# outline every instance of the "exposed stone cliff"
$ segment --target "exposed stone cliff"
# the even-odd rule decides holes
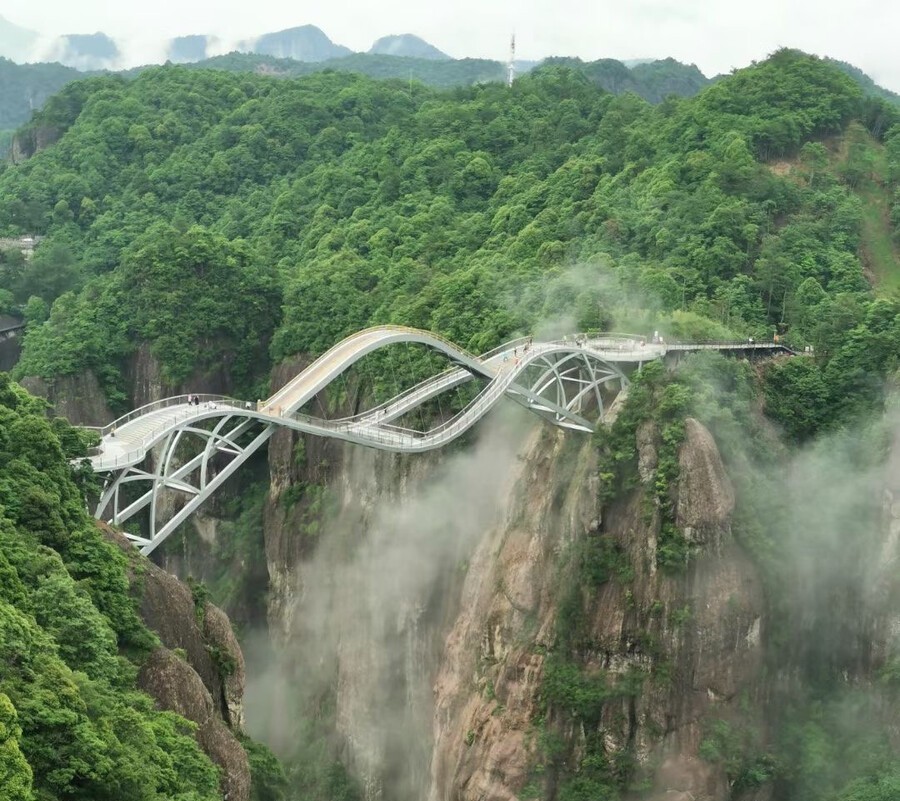
[[[50,382],[36,377],[26,377],[20,383],[31,393],[47,399],[53,407],[54,414],[68,419],[74,425],[103,426],[110,422],[113,416],[105,400],[104,394],[96,377],[93,372],[87,371],[79,374],[59,377]]]
[[[245,675],[243,656],[226,614],[200,597],[195,598],[190,588],[173,576],[149,562],[143,562],[140,575],[134,577],[135,590],[140,593],[140,613],[146,624],[159,635],[162,645],[153,652],[140,669],[137,685],[156,699],[161,708],[174,711],[197,724],[196,737],[201,747],[222,770],[222,791],[230,801],[250,801],[250,769],[246,753],[236,737],[243,729],[243,698]],[[104,525],[106,535],[124,549],[129,550],[134,546]]]
[[[20,163],[25,161],[58,141],[63,132],[52,126],[42,126],[40,127],[30,127],[23,132],[17,133],[13,138],[10,150],[10,158],[13,163]]]
[[[698,759],[703,722],[727,717],[742,689],[752,689],[760,659],[761,590],[753,568],[730,538],[730,517],[735,498],[712,438],[698,422],[689,419],[683,447],[677,511],[680,524],[702,549],[684,575],[667,576],[656,568],[655,552],[658,523],[656,514],[647,515],[642,490],[613,506],[602,523],[598,518],[596,472],[590,444],[567,456],[561,434],[545,434],[529,444],[504,523],[481,541],[467,578],[460,614],[451,631],[435,688],[435,745],[431,799],[514,799],[527,782],[536,755],[534,723],[541,712],[539,697],[545,651],[553,645],[562,590],[557,557],[567,546],[582,537],[607,537],[627,555],[633,579],[605,583],[593,601],[590,612],[593,647],[586,657],[587,668],[618,675],[634,670],[648,677],[639,696],[606,704],[600,721],[609,755],[631,749],[661,798],[726,799],[728,785],[723,771]],[[547,493],[527,492],[533,486],[556,489]],[[645,459],[656,460],[651,444],[643,453]]]
[[[154,356],[148,343],[144,343],[131,356],[125,368],[125,386],[129,410],[174,395],[194,393],[230,394],[233,390],[233,381],[225,366],[211,373],[198,372],[181,383],[166,382],[159,360]],[[95,374],[88,369],[76,374],[56,377],[51,382],[34,376],[25,377],[20,383],[33,394],[46,398],[54,408],[55,414],[66,418],[74,425],[102,426],[116,418],[106,401],[104,391]]]
[[[689,419],[681,458],[676,520],[697,549],[686,572],[672,576],[657,569],[655,555],[659,523],[642,487],[600,515],[594,445],[546,427],[535,428],[520,449],[521,434],[482,432],[481,453],[406,459],[333,444],[326,483],[331,510],[317,510],[323,529],[309,537],[310,511],[285,512],[283,497],[293,482],[309,481],[310,466],[297,467],[293,437],[269,450],[273,484],[266,535],[273,589],[269,620],[291,653],[313,654],[336,688],[336,727],[343,740],[346,759],[363,782],[367,798],[498,801],[515,799],[529,781],[538,758],[536,721],[544,714],[540,692],[546,651],[554,645],[567,549],[584,538],[606,537],[626,555],[632,579],[605,583],[589,606],[592,647],[585,664],[614,677],[636,670],[646,679],[638,696],[606,704],[601,723],[608,753],[632,752],[658,798],[721,801],[728,796],[725,769],[705,763],[697,754],[705,725],[728,718],[742,694],[753,694],[761,656],[761,589],[753,567],[732,540],[729,526],[735,496],[711,436],[698,422]],[[645,431],[640,451],[647,475],[657,459],[654,432]],[[443,532],[428,516],[444,519],[453,548],[436,545]],[[584,734],[572,729],[565,735],[575,748]],[[450,500],[435,490],[435,484],[454,492]]]

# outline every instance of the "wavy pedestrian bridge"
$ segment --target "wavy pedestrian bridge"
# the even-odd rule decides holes
[[[690,343],[647,343],[642,337],[614,334],[580,334],[545,342],[520,337],[478,357],[434,333],[400,326],[379,326],[353,334],[335,345],[266,400],[254,402],[214,395],[180,396],[160,400],[137,409],[98,430],[102,441],[89,460],[93,471],[106,477],[94,516],[118,526],[148,509],[149,521],[143,535],[126,534],[145,555],[153,551],[267,441],[278,428],[285,428],[394,452],[415,453],[442,447],[465,433],[506,397],[560,427],[589,433],[628,383],[628,375],[646,362],[701,350],[718,350],[748,356],[792,352],[785,344],[742,342]],[[330,420],[305,414],[300,410],[367,354],[397,343],[421,345],[446,356],[452,366],[372,408],[347,418]],[[483,388],[454,416],[422,431],[402,425],[402,419],[427,402],[476,379]],[[164,508],[159,498],[169,490],[181,495],[185,503],[171,516],[171,504]]]

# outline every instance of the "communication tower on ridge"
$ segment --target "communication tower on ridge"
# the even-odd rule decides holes
[[[507,82],[508,88],[512,86],[515,76],[515,34],[513,33],[511,37],[509,61],[507,67]]]

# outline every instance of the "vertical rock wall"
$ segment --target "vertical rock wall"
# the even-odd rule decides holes
[[[761,593],[755,571],[729,536],[734,495],[711,436],[700,424],[689,420],[682,454],[677,519],[698,550],[685,574],[671,576],[656,569],[657,514],[648,512],[643,488],[614,505],[601,522],[594,448],[589,441],[543,426],[508,430],[492,441],[489,427],[473,450],[454,457],[403,458],[345,447],[326,480],[332,503],[317,542],[301,541],[279,499],[295,479],[286,442],[270,451],[273,488],[266,535],[273,589],[269,625],[281,634],[287,653],[310,655],[336,689],[336,725],[347,761],[366,787],[366,799],[453,801],[514,799],[527,782],[536,757],[536,718],[542,713],[540,691],[545,653],[554,643],[566,550],[581,537],[610,537],[626,554],[635,578],[628,582],[610,581],[600,589],[590,608],[593,648],[586,663],[614,675],[637,669],[648,677],[638,698],[608,704],[602,723],[609,752],[632,749],[660,798],[725,799],[727,787],[725,773],[697,758],[704,723],[729,716],[744,692],[753,693],[760,659]],[[655,464],[655,444],[649,431],[641,449],[646,468]],[[452,547],[432,547],[441,535],[443,517]],[[312,671],[292,673],[297,680],[312,682]],[[443,498],[435,486],[454,489]]]

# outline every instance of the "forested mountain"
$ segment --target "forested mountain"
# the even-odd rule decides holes
[[[603,59],[586,63],[576,58],[550,58],[544,64],[570,67],[581,72],[599,87],[614,94],[630,91],[653,103],[661,102],[670,95],[691,97],[711,82],[695,65],[685,65],[670,58],[638,63],[630,67],[614,59]]]
[[[26,231],[48,235],[34,262],[3,279],[13,296],[5,305],[23,306],[32,295],[55,305],[48,321],[30,331],[21,370],[48,377],[87,368],[102,370],[114,398],[124,391],[111,368],[144,338],[153,339],[171,378],[186,376],[192,357],[181,329],[216,331],[200,358],[214,363],[225,350],[237,352],[241,386],[261,376],[254,348],[271,337],[274,360],[296,351],[319,352],[348,332],[375,322],[400,322],[432,328],[477,351],[576,301],[580,328],[608,324],[610,309],[597,306],[593,289],[550,289],[546,276],[571,264],[604,263],[629,293],[643,294],[678,333],[723,331],[767,337],[777,328],[837,360],[823,423],[864,399],[847,379],[844,331],[866,322],[869,289],[861,260],[862,189],[879,188],[886,198],[896,178],[895,108],[866,97],[848,77],[819,60],[786,51],[708,88],[692,101],[671,99],[655,107],[630,94],[617,98],[598,90],[580,73],[551,65],[519,80],[511,91],[494,84],[443,95],[418,85],[379,83],[354,75],[322,74],[297,82],[174,68],[148,70],[130,82],[111,77],[73,85],[53,100],[32,125],[64,131],[57,146],[0,175],[0,215],[10,234]],[[197,249],[222,254],[216,261],[241,266],[229,279],[251,286],[260,314],[248,315],[226,308],[240,293],[222,295],[220,310],[190,311],[201,294],[167,295],[165,270],[188,270]],[[145,280],[135,295],[133,273],[149,264],[163,270],[157,287]],[[768,163],[785,159],[794,165],[786,175]]]
[[[379,79],[393,78],[418,81],[435,88],[448,88],[502,80],[505,73],[505,67],[499,62],[486,59],[440,59],[364,53],[358,53],[335,59],[314,63],[268,57],[253,54],[231,53],[226,55],[214,57],[189,67],[203,69],[221,69],[232,72],[251,72],[278,77],[300,77],[324,71],[336,71],[360,74]]]
[[[613,65],[545,65],[507,87],[497,82],[440,91],[406,79],[384,81],[331,70],[288,81],[254,74],[168,66],[73,83],[50,100],[22,136],[51,132],[55,144],[0,172],[0,235],[45,235],[31,260],[6,252],[0,262],[0,311],[22,312],[29,323],[17,377],[95,376],[110,406],[123,411],[133,402],[135,358],[147,350],[161,369],[160,386],[185,389],[199,376],[222,375],[223,391],[265,398],[273,370],[299,355],[304,360],[368,324],[399,323],[433,330],[476,352],[554,321],[567,330],[659,330],[670,338],[785,337],[806,355],[754,369],[722,361],[695,363],[673,377],[646,368],[615,426],[597,435],[604,518],[612,510],[633,528],[655,522],[651,571],[675,582],[689,567],[693,540],[679,528],[674,493],[689,413],[710,423],[733,470],[745,470],[735,534],[764,579],[772,629],[762,631],[771,650],[758,695],[733,700],[743,718],[705,721],[700,755],[724,777],[721,799],[883,801],[897,788],[898,750],[878,725],[857,739],[848,721],[892,709],[897,659],[863,643],[862,668],[822,638],[831,610],[820,604],[805,617],[789,612],[792,584],[781,540],[761,523],[764,497],[784,526],[792,519],[774,498],[786,450],[885,411],[885,387],[900,365],[900,111],[824,60],[786,50],[685,97],[667,97],[655,105],[630,92],[615,96],[596,84],[625,76]],[[613,661],[585,612],[610,588],[624,586],[619,616],[686,626],[693,612],[635,600],[633,567],[605,529],[578,544],[552,636],[531,642],[530,658],[544,659],[529,737],[535,741],[526,797],[579,801],[640,795],[639,746],[627,738],[614,748],[599,725],[614,704],[633,732],[644,699],[691,685],[694,677],[676,676],[649,624],[618,646],[652,670],[644,690],[639,669],[606,674],[590,659]],[[51,493],[34,459],[75,436],[63,425],[54,433],[19,389],[6,388],[7,449],[26,466],[0,459],[0,508],[12,508],[19,529],[60,532],[52,510],[62,507],[80,531],[83,516],[59,446],[44,460],[67,494],[21,510],[22,480]],[[293,798],[355,798],[325,734],[316,761],[295,753]],[[39,775],[46,753],[28,750],[0,694],[0,718],[19,781],[28,781],[20,751]],[[693,85],[694,72],[659,61],[644,73],[648,86]],[[659,431],[647,496],[627,506],[648,459],[645,422]],[[861,462],[885,452],[885,435],[866,428],[870,449],[845,446]],[[34,712],[17,677],[6,691],[21,721]],[[76,677],[89,709],[107,710],[104,693]],[[322,505],[323,487],[298,480],[291,493]],[[47,674],[70,676],[54,662],[68,652],[46,646]],[[476,690],[495,705],[488,716],[505,714],[491,683]],[[29,610],[31,585],[5,582]],[[464,748],[478,748],[483,729],[461,732]],[[321,716],[335,715],[331,695],[315,700]],[[647,737],[662,737],[667,721],[653,719]],[[310,518],[298,551],[314,548]],[[844,690],[883,688],[862,701]],[[293,471],[306,459],[288,446]],[[739,430],[751,440],[744,450],[735,445]],[[741,598],[722,608],[743,615]],[[47,774],[61,789],[71,776]],[[184,774],[166,775],[176,788]]]
[[[207,37],[183,37],[172,44],[171,59],[176,62],[192,62],[191,67],[239,72],[254,72],[281,77],[298,77],[324,70],[345,71],[382,79],[393,78],[418,81],[439,89],[505,80],[506,66],[500,62],[484,59],[451,59],[423,42],[419,45],[410,44],[409,39],[397,37],[389,43],[379,40],[369,53],[334,56],[324,44],[315,51],[316,57],[284,57],[284,48],[250,53],[233,53],[204,59]],[[695,67],[688,67],[670,59],[639,66],[632,70],[611,59],[588,63],[575,59],[549,59],[548,63],[560,63],[583,71],[599,86],[615,94],[629,90],[655,103],[669,94],[691,96],[708,82]],[[41,108],[48,97],[68,83],[90,74],[57,64],[34,64],[22,65],[0,58],[0,130],[13,129],[27,122],[33,110]],[[146,67],[124,73],[130,76],[140,74]]]
[[[128,554],[105,537],[84,510],[83,492],[94,478],[71,467],[70,460],[86,455],[86,437],[61,419],[47,420],[44,401],[31,397],[0,373],[0,666],[0,797],[7,801],[31,801],[35,799],[145,799],[149,801],[168,799],[220,800],[220,771],[192,737],[198,725],[173,712],[161,711],[155,698],[137,689],[139,671],[153,653],[161,654],[159,638],[139,618],[140,596],[131,589],[136,575],[146,572],[136,552]],[[266,752],[248,743],[264,759]],[[206,601],[198,600],[199,615]],[[264,781],[256,791],[266,792]]]
[[[317,38],[305,55],[298,50],[289,58],[284,47],[253,48],[253,53],[233,53],[204,59],[209,37],[197,36],[174,39],[170,56],[175,63],[189,62],[191,67],[239,72],[253,72],[280,77],[299,77],[326,70],[345,71],[382,79],[392,78],[417,81],[436,88],[448,88],[488,82],[503,82],[506,74],[506,64],[486,59],[451,59],[416,37],[385,37],[377,42],[369,52],[335,56],[331,43]],[[637,63],[630,67],[613,59],[584,62],[577,58],[550,58],[541,63],[548,66],[565,66],[584,73],[597,86],[613,94],[632,92],[653,103],[660,102],[670,95],[690,97],[711,82],[693,65],[684,65],[670,58]],[[0,57],[0,154],[6,153],[2,134],[27,122],[33,110],[40,109],[48,97],[68,83],[91,74],[58,64],[17,64]],[[839,67],[853,78],[868,94],[898,103],[898,96],[875,85],[870,78],[855,67],[837,62]],[[125,76],[135,76],[148,67],[125,71]]]
[[[895,103],[900,103],[900,95],[877,85],[872,79],[858,68],[852,65],[842,61],[830,59],[825,60],[833,64],[851,77],[862,87],[866,94],[880,97]]]

